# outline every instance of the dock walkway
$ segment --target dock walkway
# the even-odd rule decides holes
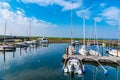
[[[64,54],[63,57],[64,61],[65,60],[71,57],[76,57],[80,60],[84,61],[85,62],[95,62],[108,63],[114,63],[120,65],[120,57],[108,56],[94,56],[86,55],[88,56],[82,55],[68,55]]]

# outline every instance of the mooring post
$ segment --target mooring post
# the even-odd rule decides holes
[[[102,57],[103,55],[103,45],[102,47]]]
[[[21,54],[21,46],[20,48],[20,56]]]
[[[66,57],[68,57],[68,48],[66,48]]]
[[[4,63],[6,61],[5,58],[5,48],[3,48],[4,59]]]
[[[118,49],[117,47],[116,57],[118,57]]]
[[[15,51],[13,51],[13,58],[15,58]]]

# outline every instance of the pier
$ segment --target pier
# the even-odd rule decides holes
[[[66,60],[70,58],[71,57],[76,57],[77,58],[84,63],[98,63],[96,64],[100,63],[105,65],[109,64],[110,66],[110,64],[114,66],[113,64],[118,65],[120,65],[120,57],[108,56],[96,56],[86,55],[88,56],[82,55],[72,55],[64,54],[63,56],[63,60]]]

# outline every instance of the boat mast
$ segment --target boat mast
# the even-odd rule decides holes
[[[119,45],[120,37],[120,21],[119,19],[118,26],[118,47],[119,49]]]
[[[95,36],[95,40],[94,38],[95,42],[94,40],[94,45],[97,44],[97,51],[98,49],[98,45],[97,34],[97,29],[96,24],[96,20],[94,20],[94,24]]]
[[[29,40],[31,36],[31,21],[30,19],[29,28]]]
[[[83,45],[85,45],[85,16],[83,16],[83,39],[84,37],[83,41]]]
[[[4,40],[3,43],[5,40],[6,36],[6,32],[7,20],[5,20],[5,24],[4,33]]]
[[[72,28],[73,24],[73,10],[72,12],[73,4],[73,0],[72,0],[71,11],[71,17],[70,15],[71,19],[71,44],[73,40],[73,38]]]

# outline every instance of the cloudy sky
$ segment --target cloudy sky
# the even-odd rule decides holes
[[[0,35],[4,35],[5,23],[7,20],[6,27],[6,33],[7,35],[24,36],[28,36],[30,31],[30,21],[31,23],[31,36],[40,36],[59,37],[70,37],[71,32],[73,33],[73,37],[77,37],[79,38],[83,36],[83,17],[85,17],[85,24],[86,31],[85,29],[86,35],[86,37],[94,37],[95,30],[94,29],[94,23],[96,20],[97,32],[97,36],[100,38],[118,38],[118,33],[119,25],[118,27],[120,16],[120,5],[119,7],[120,1],[118,0],[72,0],[74,1],[70,0],[0,0]],[[72,18],[71,16],[72,14]]]

